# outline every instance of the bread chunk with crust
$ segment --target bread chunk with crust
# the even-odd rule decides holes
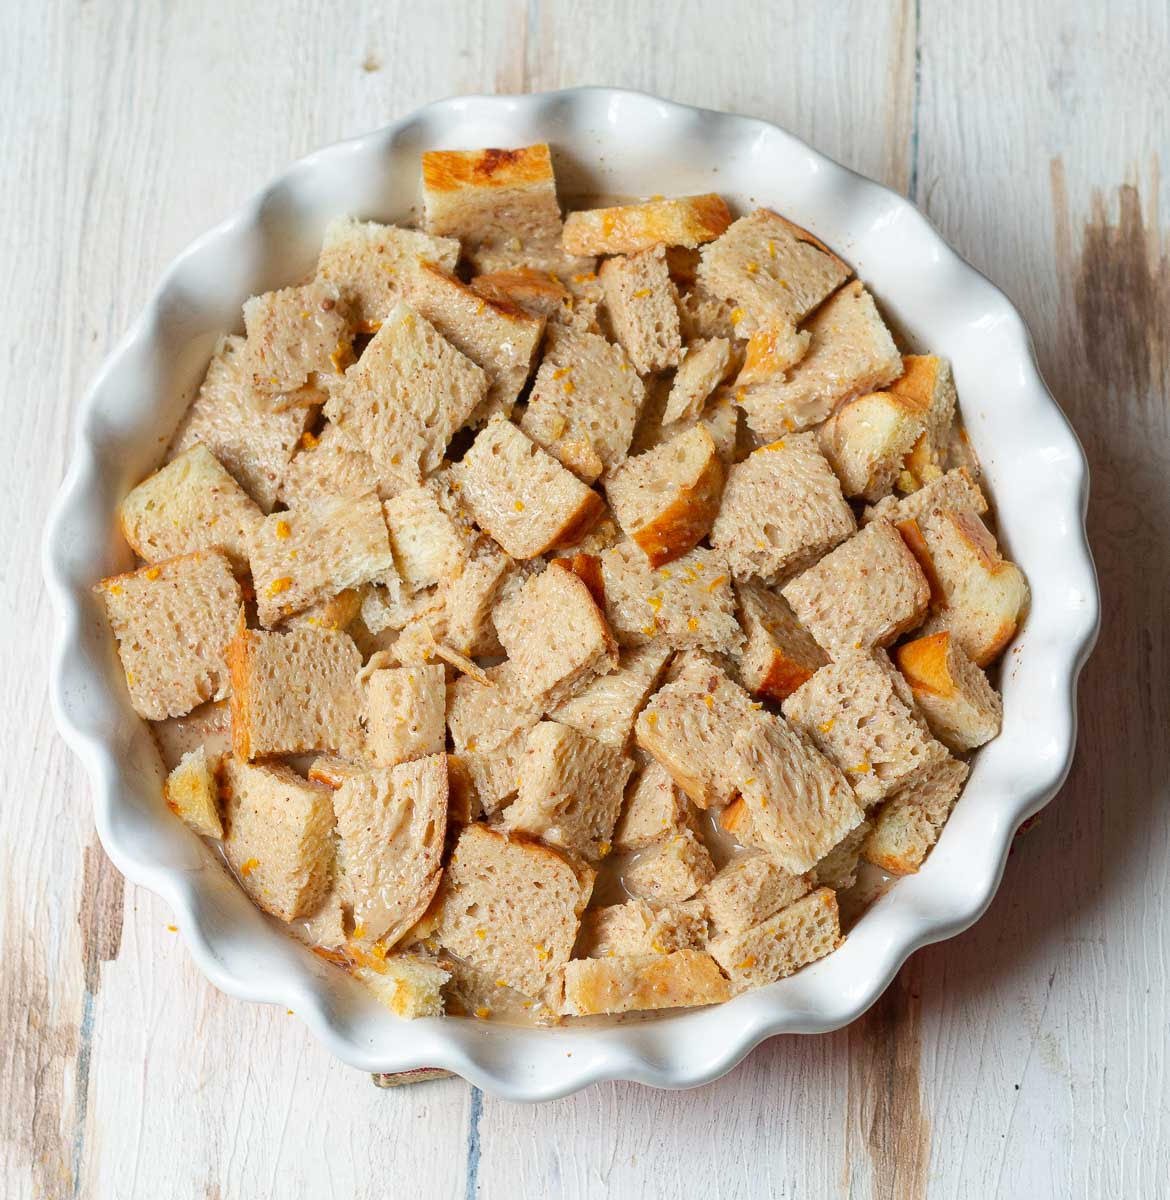
[[[441,663],[374,670],[366,680],[367,752],[376,766],[389,767],[414,759],[442,753],[445,747],[445,669]]]
[[[604,293],[606,306],[614,332],[639,373],[646,374],[677,366],[681,358],[682,347],[675,285],[670,278],[663,246],[657,246],[625,257],[607,258],[600,267],[599,276]]]
[[[902,492],[912,492],[941,476],[946,469],[957,401],[956,393],[949,360],[935,355],[904,355],[903,360],[903,374],[889,385],[888,389],[908,405],[924,426],[923,431],[904,458],[897,485]]]
[[[692,341],[686,346],[683,358],[674,376],[663,416],[664,424],[697,418],[703,410],[707,400],[725,377],[732,364],[731,342],[724,338],[701,338]]]
[[[592,892],[594,872],[585,865],[571,862],[549,846],[513,838],[478,823],[462,829],[439,889],[435,935],[440,945],[527,996],[539,997],[561,967],[569,960],[578,932],[580,918]]]
[[[170,772],[164,784],[164,799],[169,809],[183,820],[193,831],[201,836],[218,839],[223,837],[223,828],[218,809],[218,792],[215,774],[219,759],[208,757],[205,747],[201,745],[185,754],[181,760]]]
[[[935,511],[950,510],[959,512],[971,511],[980,516],[988,512],[988,503],[977,481],[966,468],[959,467],[949,471],[902,498],[890,496],[864,510],[863,522],[867,522],[884,518],[897,526],[912,518],[922,522]]]
[[[647,201],[641,203],[573,212],[565,217],[562,245],[572,255],[625,255],[652,248],[657,245],[695,247],[719,237],[732,221],[726,201],[715,193]]]
[[[862,849],[862,856],[869,862],[893,874],[904,875],[916,872],[936,842],[959,796],[969,771],[966,763],[948,756],[893,795],[879,810]]]
[[[731,860],[700,891],[698,898],[704,905],[716,935],[741,933],[755,926],[808,893],[814,885],[809,874],[795,875],[788,871],[772,856],[762,851],[748,851]]]
[[[622,851],[638,850],[666,835],[682,828],[690,818],[690,810],[687,798],[674,782],[667,770],[657,761],[650,759],[627,788],[624,807],[614,832],[613,843],[615,849]]]
[[[970,659],[949,632],[944,630],[900,645],[894,652],[894,661],[910,687],[919,708],[935,736],[953,752],[964,753],[983,745],[998,735],[1002,724],[1002,700],[985,675]]]
[[[817,446],[813,434],[791,436],[758,449],[729,470],[720,510],[711,531],[711,546],[725,554],[735,579],[758,577],[773,583],[821,557],[851,535],[856,527],[854,516],[843,496],[837,477]]]
[[[373,994],[375,998],[395,1016],[406,1019],[443,1016],[445,1005],[443,989],[451,977],[450,972],[433,959],[414,954],[393,954],[371,965],[359,968],[354,973]]]
[[[666,954],[682,949],[700,949],[707,939],[707,920],[703,905],[697,900],[657,909],[641,900],[630,900],[625,903],[587,910],[583,916],[575,953],[579,957],[600,958],[633,955]]]
[[[904,463],[925,433],[925,425],[915,404],[892,390],[867,393],[848,401],[835,411],[818,429],[819,445],[841,480],[844,494],[874,503],[891,493],[904,469]]]
[[[560,985],[563,996],[559,1007],[562,1014],[582,1016],[719,1004],[730,997],[729,985],[712,957],[704,951],[689,949],[661,955],[577,959],[565,964]]]
[[[208,700],[222,700],[229,694],[228,647],[242,614],[242,595],[228,559],[221,550],[201,550],[103,580],[94,588],[103,603],[117,646],[132,704],[137,714],[152,720],[183,716]]]
[[[445,503],[437,476],[423,485],[406,489],[382,505],[395,567],[402,581],[411,592],[449,583],[458,576],[471,549],[474,538],[469,519],[465,518],[449,503]]]
[[[672,652],[669,646],[657,642],[642,647],[628,648],[620,652],[618,668],[596,676],[573,697],[552,710],[550,715],[556,720],[608,745],[623,748],[628,743],[635,719],[654,690]]]
[[[635,860],[622,872],[622,881],[629,894],[658,906],[681,903],[691,898],[715,875],[715,868],[706,846],[689,827],[667,835],[640,851]]]
[[[828,657],[813,637],[801,624],[784,598],[756,581],[750,580],[735,584],[738,618],[748,638],[738,660],[740,680],[754,696],[763,696],[780,703],[828,661]]]

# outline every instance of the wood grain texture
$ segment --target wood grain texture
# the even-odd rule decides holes
[[[793,5],[462,0],[440,4],[124,5],[47,0],[43,5],[0,4],[0,132],[5,412],[11,464],[0,476],[0,549],[7,605],[0,684],[8,787],[0,818],[0,1186],[4,1197],[506,1196],[1141,1197],[1164,1194],[1170,1171],[1170,710],[1166,583],[1170,574],[1170,206],[1158,173],[1170,116],[1170,11],[1161,0],[1124,0],[1107,8],[1045,0],[975,6],[907,0]],[[776,120],[851,167],[912,193],[953,243],[1021,305],[1048,379],[1083,439],[1095,473],[1090,523],[1107,612],[1101,642],[1083,680],[1081,753],[1066,789],[1014,850],[1002,890],[985,919],[965,935],[917,954],[873,1011],[850,1029],[824,1038],[773,1038],[722,1081],[682,1094],[610,1084],[538,1109],[494,1101],[452,1079],[382,1092],[316,1047],[292,1015],[225,999],[194,971],[160,902],[119,879],[95,842],[83,774],[55,734],[44,693],[49,622],[37,557],[43,516],[64,470],[77,398],[172,256],[296,156],[448,94],[579,85],[611,83]]]

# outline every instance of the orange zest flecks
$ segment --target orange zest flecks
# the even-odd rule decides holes
[[[304,449],[314,449],[319,443],[320,439],[311,432],[306,430],[301,436],[301,444]]]
[[[242,878],[247,879],[260,865],[258,858],[250,857],[242,863],[239,869],[239,873]]]
[[[145,573],[147,579],[152,581],[156,580],[160,577],[161,571],[160,567],[155,566],[148,569]]]
[[[727,583],[727,575],[720,575],[711,581],[707,588],[707,592],[714,592],[720,587]]]
[[[740,963],[736,964],[736,968],[740,970],[745,970],[749,969],[755,965],[757,960],[755,956],[748,954]]]
[[[292,586],[292,581],[290,577],[281,577],[272,581],[268,586],[267,593],[268,597],[273,597],[287,591]]]
[[[291,537],[291,528],[287,521],[283,520],[278,520],[274,525],[275,536],[279,539],[283,540]]]

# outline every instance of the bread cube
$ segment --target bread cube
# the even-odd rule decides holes
[[[448,341],[484,371],[488,386],[486,396],[470,418],[472,424],[481,424],[497,413],[508,416],[527,379],[544,330],[545,320],[511,303],[488,300],[454,277],[429,264],[424,264],[412,280],[409,298],[414,307]]]
[[[737,777],[738,788],[750,817],[750,824],[736,834],[739,840],[766,850],[792,875],[807,872],[863,819],[847,779],[835,765],[775,716],[760,711],[736,728],[731,738],[731,770]]]
[[[717,873],[706,846],[689,827],[669,834],[643,849],[622,873],[622,881],[626,889],[633,897],[646,900],[657,907],[682,902],[692,897]]]
[[[646,374],[679,365],[682,350],[675,284],[670,278],[663,247],[659,245],[624,257],[609,258],[603,262],[598,273],[613,331],[639,373]]]
[[[735,584],[738,616],[747,638],[738,663],[740,680],[753,695],[767,697],[779,703],[828,661],[828,656],[812,636],[799,622],[784,598],[754,580]]]
[[[220,782],[224,832],[222,846],[226,859],[246,892],[261,909],[285,921],[291,921],[315,911],[332,885],[335,855],[333,837],[334,815],[330,788],[304,779],[286,765],[253,765],[228,755],[221,765]]]
[[[857,870],[862,848],[872,829],[870,821],[864,820],[852,830],[817,863],[809,874],[816,887],[832,887],[835,891],[847,890],[857,882]]]
[[[897,530],[886,521],[874,521],[783,587],[782,594],[801,623],[833,658],[845,651],[887,646],[904,633],[920,624],[926,615],[931,593],[928,580]]]
[[[555,721],[541,721],[529,733],[521,766],[517,799],[504,812],[503,829],[536,837],[593,862],[605,857],[612,848],[613,831],[633,764],[618,747],[606,745]]]
[[[783,909],[765,921],[743,932],[726,934],[711,940],[708,947],[711,955],[730,979],[732,993],[772,983],[829,954],[842,943],[836,894],[829,888],[820,888]]]
[[[440,664],[374,670],[366,680],[367,751],[374,764],[380,767],[392,767],[400,763],[430,755],[442,753],[445,747],[445,705],[446,691],[445,668]]]
[[[566,1015],[582,1016],[690,1007],[721,1003],[731,996],[728,984],[712,957],[704,951],[687,949],[661,955],[577,959],[565,964],[559,987],[562,994],[558,1010]]]
[[[508,421],[497,418],[480,431],[473,444],[455,470],[463,502],[475,520],[514,559],[534,558],[558,546],[569,546],[586,534],[606,508],[600,497]]]
[[[762,447],[729,469],[721,506],[711,532],[711,545],[725,554],[735,579],[758,577],[772,583],[816,560],[850,536],[856,528],[853,514],[842,494],[836,475],[818,448],[813,434],[792,436]]]
[[[538,371],[519,427],[533,440],[587,483],[592,483],[604,469],[617,466],[627,455],[644,395],[643,384],[622,349],[597,334],[563,327],[550,333],[545,354]]]
[[[613,846],[617,851],[630,851],[641,849],[664,836],[681,829],[690,820],[690,809],[687,799],[661,764],[651,758],[627,788],[624,806],[613,835]]]
[[[242,595],[228,559],[220,550],[203,550],[102,580],[95,589],[104,605],[108,620],[116,638],[132,706],[139,715],[154,720],[184,715],[208,700],[223,700],[229,693],[227,650],[242,612]]]
[[[388,956],[372,965],[359,968],[353,973],[373,994],[376,999],[394,1015],[406,1019],[440,1016],[444,1013],[443,989],[450,978],[450,973],[436,961],[419,955],[396,954]]]
[[[555,850],[539,843],[511,838],[484,825],[472,824],[462,829],[440,887],[435,934],[441,946],[527,996],[538,997],[569,958],[577,936],[580,917],[591,895],[595,873],[584,864],[572,863]]]
[[[549,711],[579,692],[597,674],[604,674],[618,665],[618,649],[605,620],[584,583],[571,572],[552,568],[529,578],[509,605],[496,607],[495,622],[500,641],[508,656],[508,663],[517,687],[527,699]]]
[[[700,891],[698,898],[704,905],[716,935],[737,934],[752,928],[807,894],[813,887],[811,876],[806,874],[795,875],[788,871],[772,856],[764,852],[752,850],[739,855],[722,868]]]
[[[178,816],[195,832],[201,836],[218,839],[223,837],[223,828],[218,809],[218,790],[215,775],[217,760],[209,759],[204,745],[184,754],[179,764],[171,770],[164,784],[163,796],[168,808]]]
[[[473,534],[469,521],[462,519],[451,503],[446,502],[436,481],[431,480],[422,485],[405,489],[383,504],[383,513],[397,573],[410,592],[450,582],[458,576],[469,551]]]
[[[667,770],[674,781],[700,809],[727,803],[739,788],[740,774],[730,752],[735,730],[755,718],[757,709],[743,689],[734,684],[718,666],[695,657],[682,665],[677,675],[653,696],[635,724],[636,742]]]
[[[338,426],[354,448],[366,451],[373,460],[381,481],[391,492],[414,483],[440,466],[451,436],[468,420],[487,392],[488,379],[482,369],[439,334],[435,327],[410,306],[402,302],[390,312],[360,358],[331,388],[324,412]]]
[[[978,667],[986,667],[998,658],[1015,635],[1029,600],[1028,582],[1018,567],[1001,556],[995,538],[973,511],[942,510],[929,516],[921,527],[933,574],[941,588],[942,602],[923,627],[924,635],[948,630],[965,653]]]
[[[673,379],[663,416],[664,423],[697,418],[700,414],[708,398],[725,377],[732,364],[731,343],[725,338],[700,338],[689,343]]]
[[[314,910],[291,923],[289,931],[296,939],[311,948],[333,952],[329,957],[343,959],[348,936],[346,930],[348,913],[347,889],[335,874],[334,883]]]
[[[351,637],[338,631],[299,628],[279,634],[240,628],[226,651],[231,675],[231,712],[234,753],[242,761],[279,754],[332,752],[351,757],[359,753],[362,742],[360,725],[361,697],[357,676],[362,660]]]
[[[988,511],[988,503],[976,479],[964,468],[955,468],[901,498],[890,496],[864,510],[863,522],[884,519],[898,526],[910,519],[922,521],[937,510],[971,511],[981,516]]]
[[[258,413],[261,403],[246,366],[243,338],[229,337],[220,340],[198,393],[180,424],[166,456],[171,460],[201,442],[266,513],[272,511],[278,490],[293,453],[303,435],[314,410],[307,407],[295,407],[279,412]]]
[[[463,562],[460,572],[445,585],[446,638],[449,643],[466,654],[484,656],[501,655],[502,651],[491,615],[503,585],[513,568],[512,560],[490,542],[477,548]]]
[[[950,364],[947,359],[933,355],[905,355],[903,359],[903,374],[889,385],[889,390],[907,403],[924,426],[923,431],[904,458],[903,471],[898,480],[899,490],[911,492],[938,478],[945,469],[957,401]]]
[[[879,810],[862,849],[862,855],[867,861],[892,874],[904,875],[916,872],[935,843],[962,789],[969,771],[966,763],[948,756],[897,792]]]
[[[910,689],[883,652],[850,651],[823,668],[783,703],[784,716],[842,770],[860,802],[867,808],[904,787],[948,757],[944,746],[932,737],[916,707]]]
[[[751,332],[744,349],[742,365],[734,385],[736,398],[743,400],[753,390],[765,391],[782,385],[788,372],[807,354],[812,334],[789,325],[766,325]],[[795,428],[794,420],[786,428]]]
[[[475,276],[468,285],[479,295],[489,301],[517,306],[532,315],[543,317],[550,321],[567,322],[571,320],[574,296],[557,277],[528,267],[519,267],[511,270],[500,270]]]
[[[266,293],[250,299],[242,306],[247,337],[243,353],[252,384],[265,407],[285,407],[278,396],[296,391],[312,381],[317,374],[334,375],[349,356],[351,339],[347,307],[337,287],[325,281],[315,280],[307,284]]]
[[[445,271],[454,271],[460,255],[460,244],[456,238],[438,237],[413,230],[340,216],[330,221],[325,230],[317,267],[317,278],[334,284],[350,302],[352,318],[359,328],[373,333],[407,295],[422,261],[433,262]]]
[[[610,473],[605,485],[606,493],[620,527],[645,554],[651,566],[660,567],[692,549],[709,531],[719,509],[725,471],[707,428],[698,424],[652,450],[628,459]]]
[[[259,619],[269,629],[284,618],[349,588],[354,588],[395,567],[382,508],[376,496],[370,495],[356,500],[343,497],[323,497],[296,508],[269,515],[257,526],[250,544],[250,555]]]
[[[801,321],[852,274],[850,268],[812,234],[764,207],[732,223],[720,237],[703,249],[697,280],[712,294],[731,301],[743,309],[750,330],[764,326],[793,326]]]
[[[678,283],[680,332],[682,339],[687,342],[703,338],[723,338],[729,340],[747,336],[748,329],[737,331],[744,319],[744,311],[731,300],[719,298],[696,281],[688,284]],[[668,265],[672,259],[668,249]]]
[[[159,749],[164,767],[169,771],[178,765],[184,756],[203,747],[210,759],[217,760],[231,749],[230,716],[228,701],[206,703],[181,716],[150,722],[150,731]]]
[[[723,653],[734,653],[743,643],[743,634],[734,617],[734,598],[724,558],[715,552],[699,546],[667,565],[652,569],[643,551],[627,540],[604,552],[601,556],[606,618],[620,646],[639,646],[658,638],[677,650],[700,648]]]
[[[448,779],[445,755],[438,753],[389,768],[378,768],[348,777],[333,795],[338,837],[338,861],[351,890],[355,924],[354,939],[359,942],[377,942],[392,948],[426,911],[439,885],[442,854],[447,825]]]
[[[717,454],[726,469],[736,460],[737,452],[739,411],[726,388],[718,388],[699,416],[666,423],[663,419],[669,397],[668,376],[653,376],[646,379],[647,398],[631,447],[631,454],[643,454],[658,447],[680,434],[700,425],[706,429],[715,444]]]
[[[821,423],[840,402],[855,395],[880,389],[901,375],[902,359],[868,291],[856,280],[836,293],[806,323],[810,339],[807,352],[787,373],[768,376],[755,383],[739,383],[736,399],[746,413],[748,425],[760,440],[770,440]]]
[[[841,481],[844,494],[850,497],[859,497],[873,503],[890,494],[903,468],[904,461],[925,432],[925,426],[915,406],[892,390],[868,393],[845,403],[818,428],[819,445]]]
[[[247,568],[248,538],[263,516],[261,510],[205,446],[196,444],[139,484],[124,499],[118,509],[122,531],[131,548],[149,563],[191,552],[218,547],[225,551],[237,569]]]
[[[951,634],[946,630],[902,644],[893,652],[896,665],[909,685],[920,710],[935,736],[952,751],[962,753],[975,749],[997,736],[1002,724],[1002,700],[985,675],[968,657]]]
[[[318,435],[305,434],[301,440],[301,449],[292,457],[280,483],[278,497],[285,506],[294,508],[325,496],[341,496],[355,499],[381,490],[381,481],[373,460],[364,450],[355,448],[337,426],[327,423]]]
[[[635,719],[654,690],[671,654],[670,647],[655,642],[642,647],[628,648],[620,652],[618,668],[596,676],[573,697],[553,709],[550,714],[554,719],[606,744],[621,748],[628,743]]]
[[[567,252],[574,255],[628,255],[660,245],[695,247],[720,236],[732,221],[725,201],[715,193],[693,196],[654,200],[628,205],[572,212],[565,217],[562,241]]]
[[[578,957],[599,958],[639,955],[668,954],[681,949],[699,949],[705,943],[707,935],[707,920],[703,905],[697,901],[686,901],[681,904],[656,910],[643,900],[630,900],[625,903],[587,910],[583,915],[575,953]]]

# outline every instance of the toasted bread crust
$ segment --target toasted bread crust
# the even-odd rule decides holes
[[[719,236],[731,224],[731,215],[724,198],[714,193],[674,199],[648,201],[644,203],[569,213],[565,220],[562,245],[569,254],[583,256],[629,254],[657,245],[695,247]]]
[[[633,532],[632,538],[647,556],[653,568],[662,566],[690,550],[707,534],[718,512],[724,481],[724,469],[719,457],[713,454],[694,483],[681,489],[676,499],[650,522]]]
[[[422,176],[424,189],[435,193],[457,192],[467,187],[500,189],[530,186],[548,182],[554,177],[549,147],[545,142],[514,149],[489,148],[469,151],[429,151],[422,154]]]

